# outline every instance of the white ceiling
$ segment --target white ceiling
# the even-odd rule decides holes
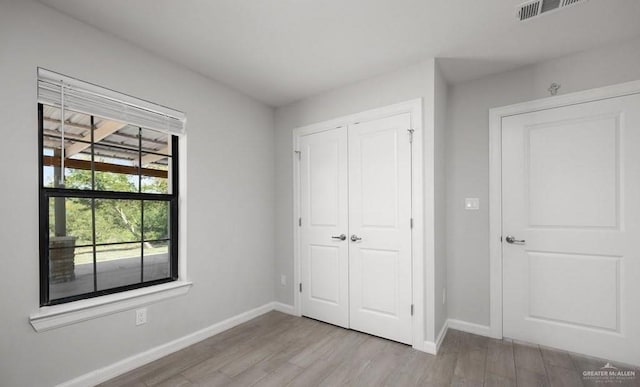
[[[281,106],[316,93],[402,67],[432,57],[446,58],[443,70],[449,82],[458,82],[640,35],[640,0],[593,0],[524,22],[517,21],[515,11],[521,0],[108,0],[39,0],[64,13],[233,87],[272,106]]]

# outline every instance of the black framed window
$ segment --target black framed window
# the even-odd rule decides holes
[[[159,131],[39,103],[38,108],[39,136],[40,149],[39,156],[40,270],[40,305],[51,305],[120,292],[171,281],[178,280],[178,137]]]

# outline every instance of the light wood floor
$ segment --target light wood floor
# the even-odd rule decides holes
[[[271,312],[262,316],[107,382],[103,386],[283,386],[417,386],[584,386],[615,387],[640,385],[640,372],[636,372],[637,380],[620,383],[604,383],[583,379],[582,370],[598,370],[605,365],[603,361],[574,355],[564,352],[501,340],[496,340],[452,330],[447,335],[437,356],[430,355],[414,350],[408,346],[365,334],[340,328],[310,319],[294,317],[277,312]]]

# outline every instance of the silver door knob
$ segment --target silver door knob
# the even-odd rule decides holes
[[[505,237],[506,242],[507,242],[511,244],[524,244],[525,242],[525,240],[518,240],[513,236],[509,235]]]
[[[343,241],[347,239],[345,238],[347,238],[345,234],[341,234],[338,236],[334,236],[330,237],[333,239],[337,239]]]
[[[357,236],[358,235],[353,234],[350,238],[350,239],[352,242],[356,242],[361,240],[363,239]]]

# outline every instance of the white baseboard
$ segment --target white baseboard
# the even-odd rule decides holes
[[[448,328],[458,330],[465,332],[483,336],[493,337],[490,326],[473,323],[460,320],[452,319],[448,319]]]
[[[438,352],[446,335],[448,331],[449,325],[449,320],[445,321],[440,331],[436,340],[436,353]]]
[[[291,315],[296,315],[295,311],[294,306],[286,304],[279,302],[273,302],[273,309],[280,312]]]
[[[435,341],[436,342],[430,341],[425,341],[423,347],[420,349],[424,352],[431,354],[436,355],[445,337],[449,327],[449,319],[443,325]]]
[[[425,340],[423,344],[422,348],[418,349],[423,352],[434,355],[436,355],[437,352],[436,343],[432,341],[427,341]]]
[[[201,341],[273,310],[278,310],[285,313],[288,308],[294,309],[287,305],[274,302],[271,302],[264,305],[229,318],[205,328],[172,341],[127,358],[107,366],[85,374],[57,386],[62,387],[79,387],[94,386],[111,379],[163,357]]]

